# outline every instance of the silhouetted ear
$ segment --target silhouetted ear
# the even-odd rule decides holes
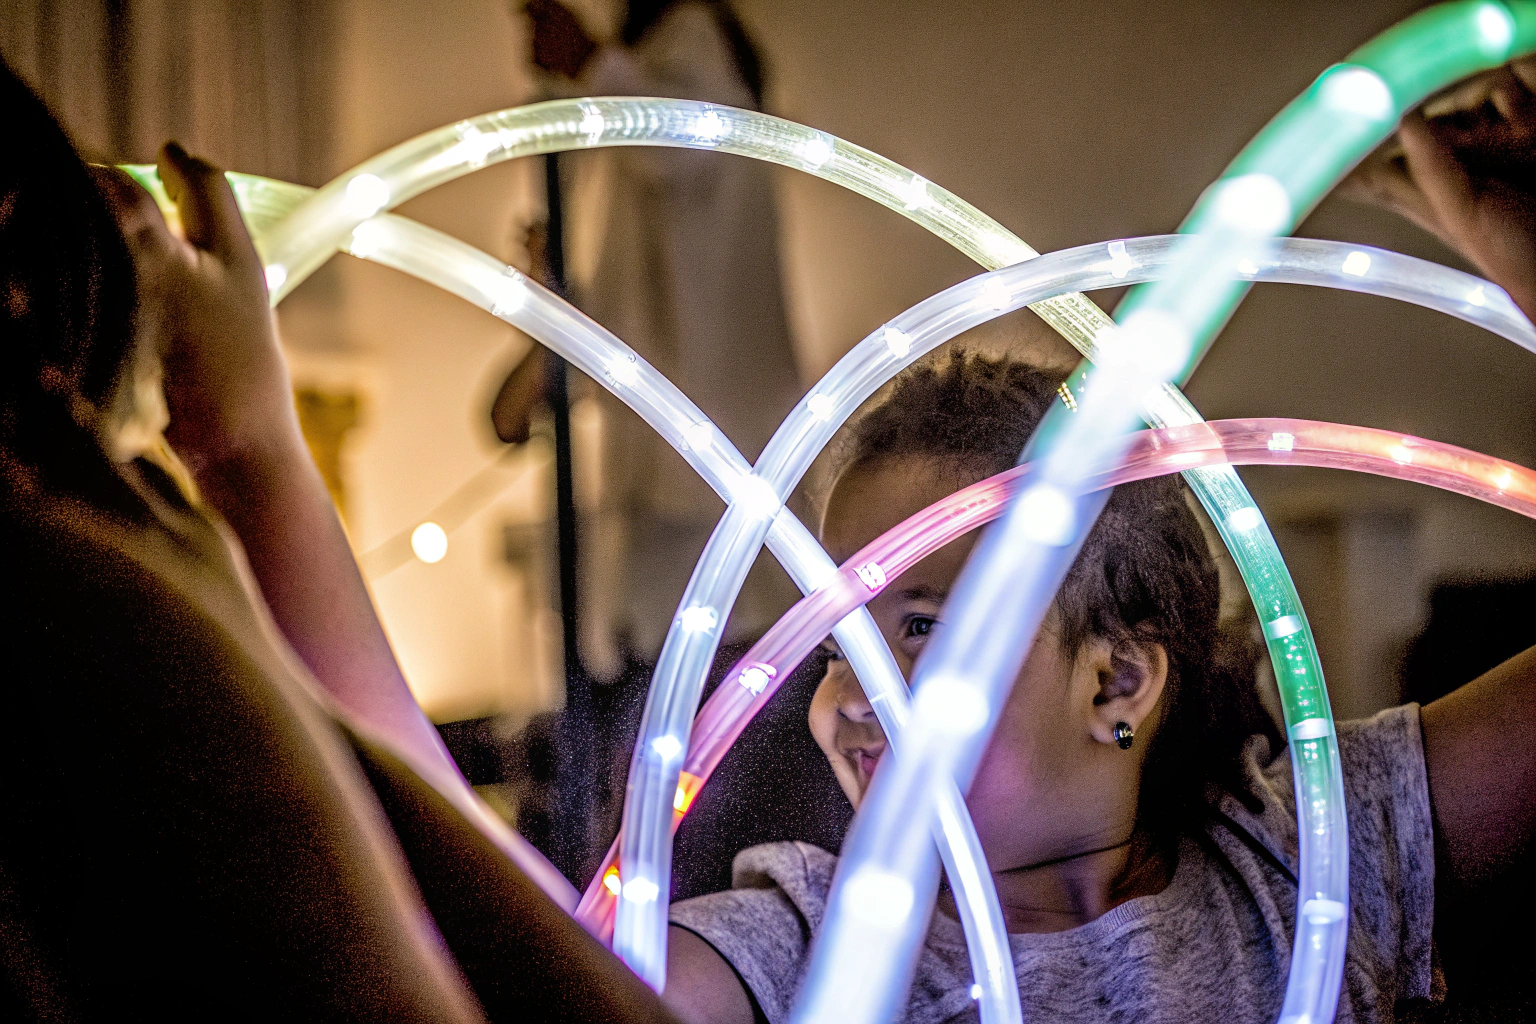
[[[1137,732],[1152,716],[1165,687],[1168,669],[1168,657],[1163,645],[1126,640],[1115,643],[1098,660],[1099,689],[1093,700],[1092,734],[1096,740],[1109,744],[1116,744],[1115,727],[1123,722]]]

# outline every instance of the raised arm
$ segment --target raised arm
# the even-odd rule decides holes
[[[1346,181],[1345,193],[1393,209],[1450,245],[1506,290],[1528,316],[1536,316],[1536,70],[1536,60],[1526,59],[1473,79],[1406,118],[1394,142],[1366,162]],[[1534,647],[1423,709],[1422,726],[1437,845],[1437,884],[1443,900],[1472,894],[1511,895],[1502,885],[1530,854],[1536,821],[1536,652]]]
[[[120,174],[101,176],[135,256],[144,315],[157,325],[170,423],[166,438],[193,475],[203,501],[224,518],[240,539],[257,585],[282,634],[326,690],[355,720],[402,751],[413,752],[441,775],[457,772],[434,728],[419,712],[383,632],[329,496],[304,443],[265,288],[263,270],[222,172],[171,143],[162,154],[159,172],[177,206],[185,238],[175,237],[145,192]]]

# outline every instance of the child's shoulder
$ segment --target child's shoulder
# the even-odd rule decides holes
[[[742,850],[733,860],[732,885],[735,890],[775,888],[783,890],[815,927],[820,921],[837,861],[833,854],[815,845],[799,841],[787,841],[762,844]]]
[[[836,860],[833,854],[804,842],[777,842],[751,847],[738,854],[733,863],[733,888],[672,904],[670,922],[698,934],[729,962],[745,982],[770,1020],[781,1020],[788,1016],[812,937],[822,920]]]

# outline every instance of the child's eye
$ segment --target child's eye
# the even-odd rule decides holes
[[[928,638],[938,621],[932,617],[915,615],[908,618],[904,624],[903,634],[905,638]]]
[[[820,646],[822,654],[825,656],[828,662],[844,660],[839,649],[834,645],[828,642],[824,642]]]

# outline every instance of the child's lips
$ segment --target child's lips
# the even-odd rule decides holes
[[[870,749],[866,748],[860,748],[850,753],[855,760],[860,774],[866,781],[872,778],[880,756],[883,751],[883,747]]]

